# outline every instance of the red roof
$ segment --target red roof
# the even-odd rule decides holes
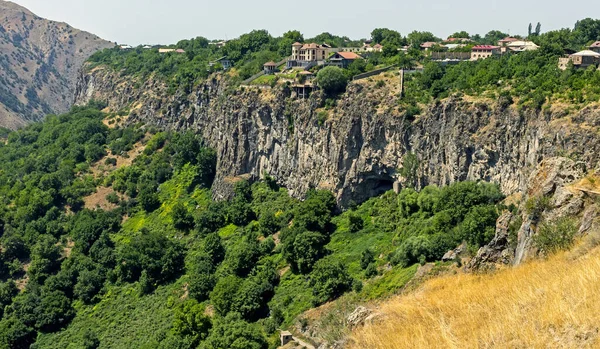
[[[498,46],[486,45],[477,45],[472,48],[472,50],[490,50],[499,49],[499,47]]]
[[[434,42],[425,42],[420,45],[420,47],[425,48],[430,48],[436,45],[438,43]]]
[[[349,60],[353,60],[357,59],[362,58],[362,57],[352,52],[337,52],[337,54],[341,56],[343,58]]]
[[[503,39],[498,42],[509,42],[518,41],[519,39],[511,37],[507,37]]]
[[[276,63],[272,61],[265,63],[264,66],[275,67],[276,65]]]
[[[593,43],[590,47],[591,48],[600,48],[600,41],[597,41]]]

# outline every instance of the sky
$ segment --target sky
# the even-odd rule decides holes
[[[306,39],[325,31],[354,39],[368,38],[372,29],[384,27],[396,30],[405,35],[413,30],[430,31],[442,38],[460,30],[483,35],[491,30],[499,30],[512,34],[526,34],[529,23],[542,23],[542,32],[572,26],[577,20],[589,17],[600,18],[600,0],[580,0],[573,6],[563,0],[456,0],[452,1],[432,0],[428,1],[384,0],[359,1],[319,0],[288,1],[284,0],[60,0],[12,0],[40,16],[52,20],[66,22],[74,27],[93,33],[105,39],[122,44],[171,44],[180,40],[201,36],[211,39],[230,39],[255,29],[266,29],[275,37],[291,29],[300,30]]]

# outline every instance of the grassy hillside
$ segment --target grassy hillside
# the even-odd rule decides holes
[[[600,342],[598,330],[600,299],[598,293],[600,289],[600,248],[595,248],[588,254],[580,256],[581,252],[558,254],[547,260],[535,261],[519,267],[487,275],[463,274],[433,279],[413,293],[384,302],[377,311],[383,314],[382,320],[374,325],[358,329],[354,334],[352,348],[429,348],[436,347],[459,348],[492,347],[509,348],[574,348],[597,347]]]

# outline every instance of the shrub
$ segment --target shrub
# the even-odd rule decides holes
[[[525,206],[525,209],[528,214],[532,216],[533,219],[539,219],[542,213],[547,210],[551,208],[550,197],[546,196],[536,196],[528,199]]]
[[[368,267],[375,261],[375,258],[374,254],[370,249],[365,249],[361,254],[361,258],[360,263],[361,269],[365,270]]]
[[[354,233],[358,232],[363,229],[364,225],[364,221],[362,217],[355,213],[351,212],[348,216],[348,229],[350,233]]]
[[[106,197],[106,199],[109,203],[114,204],[118,204],[120,200],[118,195],[114,192],[110,192]]]
[[[352,287],[353,281],[345,267],[341,263],[340,261],[335,261],[323,259],[316,263],[315,267],[312,273],[311,272],[310,284],[313,289],[314,303],[317,304],[321,304],[334,299],[340,296]]]
[[[534,237],[534,243],[541,251],[547,254],[552,254],[558,252],[558,251],[567,249],[572,246],[576,232],[577,234],[577,227],[575,221],[570,218],[564,217],[552,222],[548,222],[541,225],[537,233]]]

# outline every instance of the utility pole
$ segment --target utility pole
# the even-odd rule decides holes
[[[403,96],[404,78],[404,70],[402,67],[400,70],[400,98],[401,100]]]

